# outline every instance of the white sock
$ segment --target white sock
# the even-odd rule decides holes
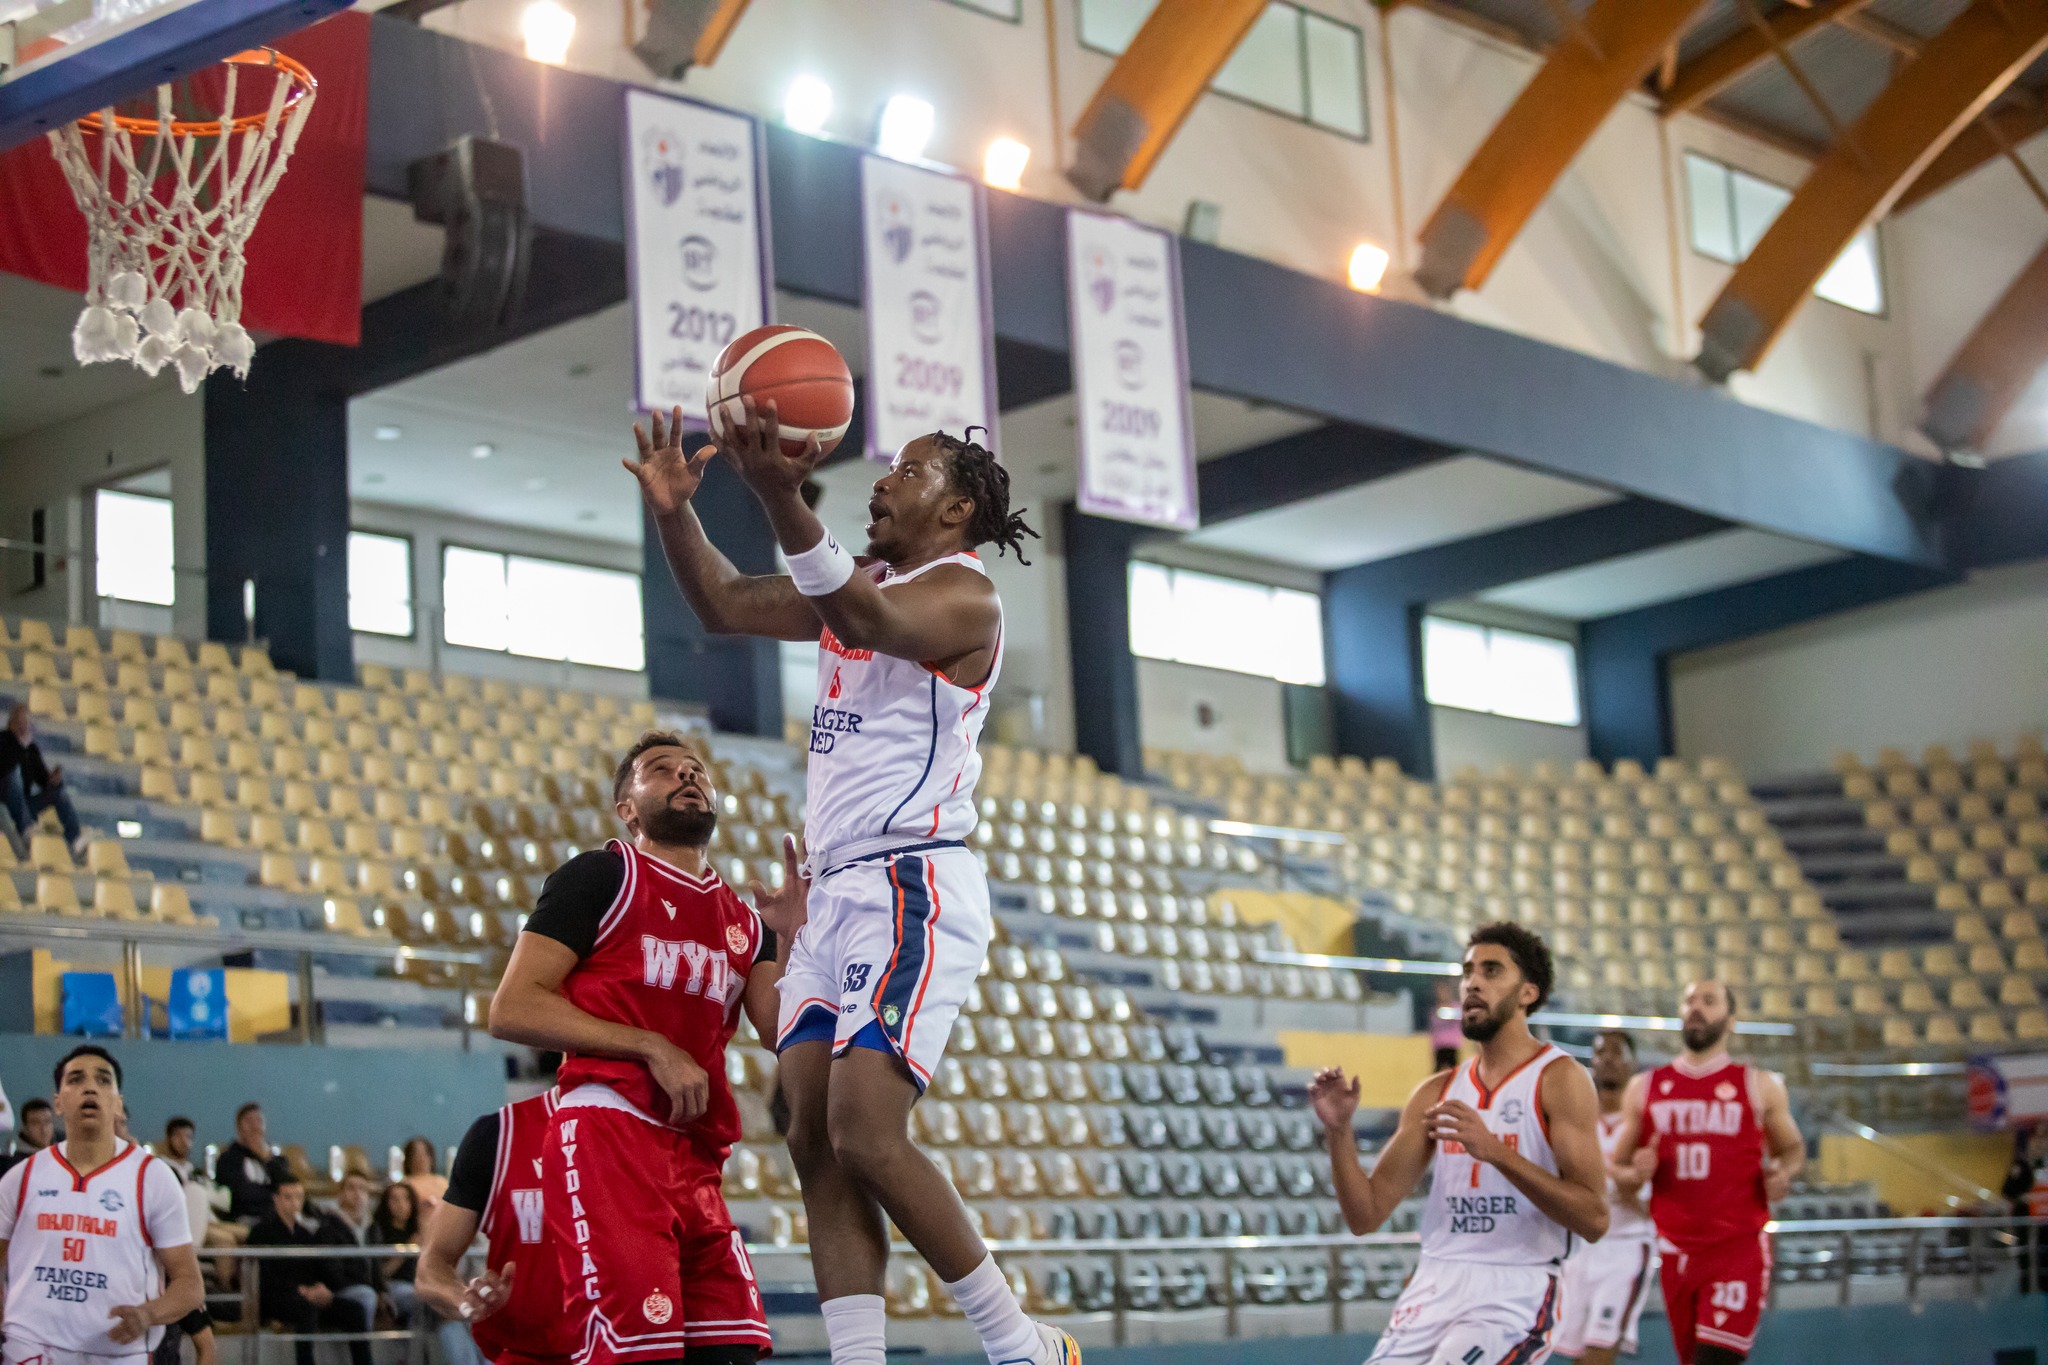
[[[839,1297],[821,1302],[821,1310],[828,1337],[831,1365],[885,1365],[886,1313],[884,1298],[880,1295],[864,1294]]]
[[[1034,1324],[1024,1315],[1009,1284],[991,1255],[963,1279],[945,1285],[974,1327],[991,1362],[1037,1362],[1043,1354],[1043,1342]]]

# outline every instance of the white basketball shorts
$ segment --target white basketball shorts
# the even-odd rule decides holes
[[[1550,1356],[1561,1294],[1556,1271],[1549,1266],[1512,1265],[1435,1259],[1425,1255],[1398,1299],[1391,1319],[1366,1365],[1539,1365]]]
[[[1638,1327],[1645,1305],[1657,1286],[1659,1254],[1653,1237],[1610,1238],[1580,1247],[1566,1263],[1562,1278],[1563,1299],[1555,1350],[1561,1357],[1576,1358],[1589,1348],[1616,1349],[1628,1356],[1638,1351]]]
[[[921,1091],[928,1084],[944,1052],[954,1022],[982,966],[993,930],[986,877],[971,849],[951,843],[874,856],[825,873],[811,885],[807,922],[796,936],[780,986],[777,1052],[799,1042],[831,1038],[834,1057],[854,1045],[892,1052],[904,1059]]]

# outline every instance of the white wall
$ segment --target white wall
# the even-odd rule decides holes
[[[53,554],[46,558],[46,587],[32,592],[19,591],[28,582],[27,556],[10,552],[1,557],[6,612],[68,620],[76,606],[84,622],[97,622],[92,606],[92,490],[131,475],[166,466],[170,471],[175,563],[178,567],[172,623],[177,632],[195,638],[204,635],[206,612],[204,585],[205,527],[203,402],[199,395],[184,395],[167,373],[145,395],[0,442],[0,538],[29,541],[33,509],[47,508],[46,539],[58,545],[75,544],[84,551],[74,566]]]
[[[525,658],[508,654],[444,645],[439,638],[442,548],[448,544],[549,558],[639,574],[642,568],[640,547],[555,535],[550,533],[358,500],[351,504],[352,529],[411,536],[415,633],[411,639],[357,632],[352,636],[357,662],[432,669],[512,681],[637,697],[647,696],[647,674]]]
[[[1669,676],[1677,748],[1681,757],[1725,756],[1751,777],[1818,770],[1839,750],[1854,750],[1868,761],[1885,744],[1916,751],[1931,742],[1959,746],[1981,736],[2008,746],[2018,733],[2048,726],[2048,562],[1984,572],[1968,582],[1673,659]]]
[[[1472,767],[1488,774],[1506,764],[1525,772],[1538,761],[1549,761],[1566,767],[1589,753],[1585,728],[1550,725],[1450,707],[1429,707],[1435,770],[1439,779],[1448,778],[1462,768]]]
[[[1281,683],[1268,678],[1140,658],[1137,662],[1141,739],[1145,747],[1238,757],[1252,771],[1282,771],[1288,766]]]

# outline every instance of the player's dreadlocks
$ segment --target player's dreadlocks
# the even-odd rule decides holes
[[[970,424],[961,439],[942,431],[933,433],[932,440],[948,454],[949,471],[956,490],[974,501],[975,510],[965,532],[970,550],[984,543],[997,543],[1000,554],[1014,549],[1022,565],[1031,563],[1024,557],[1023,536],[1039,538],[1039,533],[1023,521],[1023,509],[1013,512],[1009,509],[1010,481],[1008,471],[998,462],[993,452],[973,440],[972,434],[976,429],[988,434],[988,428]]]

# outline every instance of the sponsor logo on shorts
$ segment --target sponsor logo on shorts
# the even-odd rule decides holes
[[[670,1299],[658,1290],[648,1295],[643,1302],[642,1307],[643,1316],[653,1325],[663,1325],[671,1319],[673,1312],[673,1305]]]

